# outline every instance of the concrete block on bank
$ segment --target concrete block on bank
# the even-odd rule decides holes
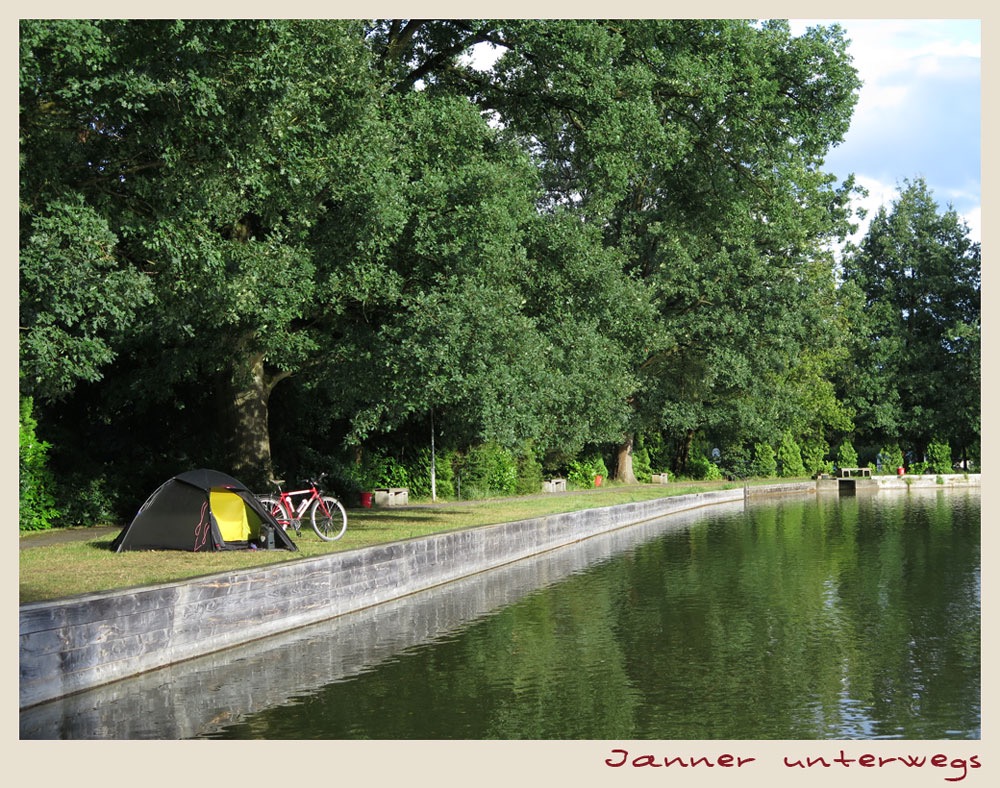
[[[408,488],[378,488],[374,490],[374,503],[378,506],[400,506],[408,504]]]
[[[553,479],[547,480],[543,482],[543,492],[553,493],[558,492],[565,492],[567,488],[566,485],[567,483],[565,478],[554,478]]]
[[[667,472],[663,472],[659,474],[653,474],[651,480],[651,484],[668,484],[669,480],[669,476]]]

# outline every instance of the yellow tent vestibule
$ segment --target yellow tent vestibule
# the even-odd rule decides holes
[[[226,542],[241,541],[247,540],[258,533],[260,524],[258,520],[251,524],[248,518],[248,511],[243,499],[231,491],[222,489],[212,489],[210,493],[210,502],[211,510],[218,524],[221,535]]]

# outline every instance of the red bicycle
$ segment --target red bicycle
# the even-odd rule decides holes
[[[259,496],[259,500],[287,533],[289,526],[300,536],[302,521],[308,512],[313,530],[324,541],[333,541],[342,537],[347,527],[347,515],[345,509],[338,500],[319,489],[318,482],[310,479],[306,481],[308,488],[291,491],[282,491],[281,486],[285,480],[272,480],[278,491],[277,496]],[[295,498],[300,498],[298,503],[293,502]]]

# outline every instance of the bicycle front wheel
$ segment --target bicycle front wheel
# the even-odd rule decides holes
[[[276,520],[283,530],[287,532],[291,522],[291,518],[287,510],[280,499],[271,497],[263,497],[259,499],[264,509]]]
[[[345,509],[335,498],[328,496],[323,496],[313,505],[311,515],[312,527],[319,537],[326,541],[333,541],[342,537],[346,530],[347,524],[347,515]]]

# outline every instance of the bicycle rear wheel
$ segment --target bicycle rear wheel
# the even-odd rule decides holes
[[[287,510],[280,499],[271,497],[263,497],[259,499],[261,504],[268,513],[276,520],[283,530],[287,532],[291,522],[291,518]]]
[[[326,541],[333,541],[342,537],[346,530],[347,524],[347,516],[344,507],[334,498],[330,496],[322,496],[312,507],[311,515],[312,527],[319,537]]]

